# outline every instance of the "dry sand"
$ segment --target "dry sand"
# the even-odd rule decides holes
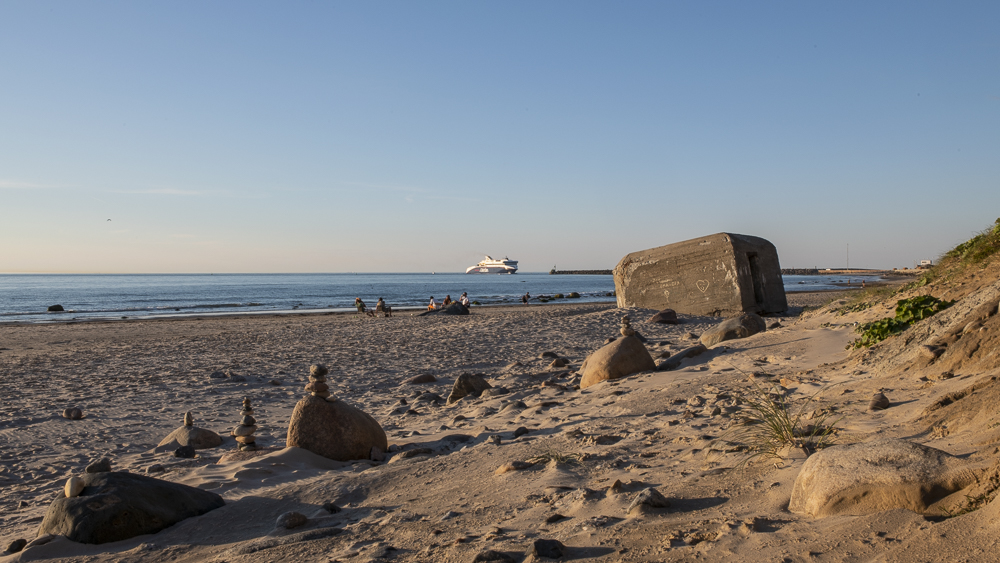
[[[765,386],[781,381],[796,402],[820,392],[816,405],[836,405],[844,416],[841,440],[856,441],[875,434],[916,437],[912,421],[935,393],[961,388],[972,374],[942,381],[931,390],[915,379],[871,372],[846,352],[856,320],[823,309],[796,317],[768,318],[782,326],[743,340],[729,341],[671,371],[640,374],[580,391],[573,388],[581,361],[617,332],[620,316],[628,313],[654,355],[684,348],[719,319],[685,316],[678,326],[644,324],[655,311],[585,304],[475,309],[471,316],[370,318],[353,315],[246,316],[160,321],[0,326],[0,550],[15,538],[33,539],[48,505],[68,479],[94,460],[109,456],[116,469],[141,472],[157,462],[168,469],[161,478],[219,492],[228,505],[153,535],[91,547],[61,539],[0,560],[133,561],[469,561],[486,549],[505,551],[519,561],[534,538],[554,538],[567,545],[566,559],[613,561],[786,561],[955,560],[949,539],[936,531],[969,536],[974,530],[900,510],[868,516],[810,518],[786,510],[801,461],[754,463],[737,471],[738,454],[707,456],[707,449],[731,424],[734,394],[749,387],[749,378]],[[405,458],[397,453],[386,462],[338,463],[292,448],[240,461],[216,462],[235,449],[232,438],[188,461],[152,450],[192,410],[196,425],[227,435],[246,396],[255,404],[260,446],[283,448],[288,420],[314,362],[329,365],[331,392],[372,414],[385,428],[392,452],[426,446],[432,454]],[[479,373],[509,394],[446,405],[418,399],[425,392],[445,397],[461,373]],[[637,492],[653,486],[669,499],[672,507],[640,514],[625,512]],[[973,442],[926,435],[916,439],[958,455],[975,451]],[[311,517],[304,528],[278,533],[275,518],[291,509]],[[844,295],[840,293],[788,294],[792,305],[816,307]],[[898,407],[872,414],[864,408],[875,388],[883,388]],[[503,464],[541,456],[554,460],[520,471],[494,474]],[[434,374],[438,383],[404,386],[403,381],[420,374]],[[571,360],[568,368],[550,368],[546,350]],[[75,422],[61,417],[65,407],[82,408],[86,417]],[[244,382],[210,377],[217,370],[246,378]],[[334,515],[321,508],[330,501],[344,508]],[[975,549],[991,549],[978,538]]]

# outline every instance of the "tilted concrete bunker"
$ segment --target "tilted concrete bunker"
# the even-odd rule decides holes
[[[739,234],[720,233],[628,254],[619,263],[614,271],[618,307],[669,308],[684,314],[728,316],[745,312],[776,313],[788,309],[776,247],[763,238]]]

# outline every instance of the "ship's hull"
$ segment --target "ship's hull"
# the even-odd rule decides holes
[[[518,269],[499,266],[474,266],[467,269],[466,274],[514,274]]]

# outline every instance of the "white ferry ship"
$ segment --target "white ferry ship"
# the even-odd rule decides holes
[[[490,274],[494,273],[501,274],[505,273],[512,274],[517,271],[517,261],[509,260],[506,256],[501,260],[494,259],[487,255],[484,260],[466,270],[466,274]]]

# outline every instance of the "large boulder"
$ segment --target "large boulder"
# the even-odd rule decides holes
[[[579,388],[583,389],[601,382],[619,378],[643,371],[652,371],[656,369],[655,362],[640,340],[635,336],[627,336],[616,340],[597,350],[587,358],[581,368],[583,373]]]
[[[447,400],[447,404],[451,404],[467,396],[479,397],[484,391],[492,387],[485,379],[480,376],[466,373],[459,376],[453,386],[453,388]]]
[[[745,338],[758,333],[766,331],[766,323],[759,315],[752,313],[745,313],[729,319],[702,334],[700,342],[707,347],[711,347],[724,341]]]
[[[647,323],[662,324],[668,324],[675,325],[679,323],[677,313],[672,309],[664,309],[655,314],[645,322]]]
[[[898,439],[880,439],[875,441],[829,447],[814,454],[805,461],[794,484],[789,507],[792,512],[820,517],[839,514],[860,515],[902,508],[921,513],[935,502],[974,483],[976,475],[967,462],[940,450]]]
[[[171,451],[183,446],[189,446],[195,449],[205,449],[217,447],[223,443],[222,438],[215,432],[205,429],[192,426],[181,426],[165,437],[157,446],[156,451]]]
[[[729,316],[746,312],[775,313],[788,309],[777,252],[773,244],[762,238],[731,233],[718,233],[659,247],[630,253],[619,262],[613,273],[618,307],[667,308],[689,315]]]
[[[84,473],[81,478],[83,487],[78,496],[57,499],[50,505],[38,530],[38,536],[49,534],[62,535],[78,543],[97,544],[125,540],[136,536],[155,533],[188,518],[204,514],[224,505],[224,500],[216,493],[136,474],[121,472]]]
[[[299,447],[324,457],[339,461],[345,461],[369,458],[373,447],[377,447],[382,452],[387,451],[388,447],[386,434],[376,420],[366,413],[338,399],[333,401],[310,395],[299,401],[294,408],[289,425],[286,441],[287,447]]]

